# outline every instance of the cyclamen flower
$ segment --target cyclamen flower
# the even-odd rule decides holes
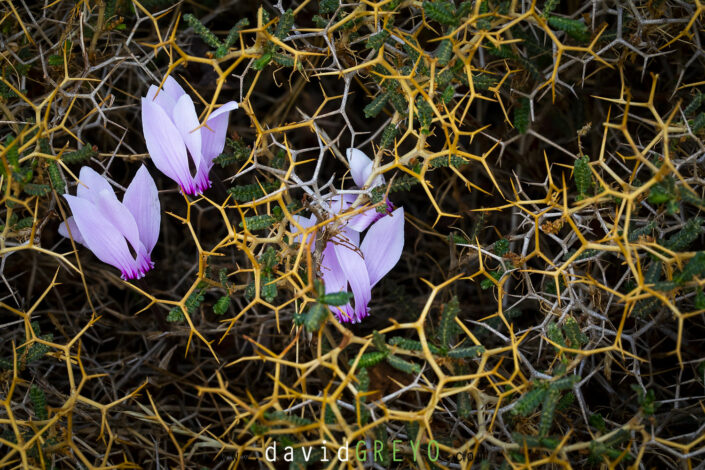
[[[324,248],[320,269],[326,293],[347,291],[349,285],[354,297],[354,307],[349,304],[333,308],[340,322],[358,323],[363,318],[369,315],[368,305],[371,299],[371,290],[396,264],[400,258],[404,243],[404,209],[401,207],[388,214],[380,214],[373,208],[351,218],[339,233],[330,240]],[[356,149],[348,149],[347,153],[353,179],[358,186],[362,186],[372,171],[372,161],[363,153]],[[332,207],[335,212],[347,209],[354,199],[345,195],[332,197]],[[297,222],[304,228],[310,228],[316,224],[314,215],[309,218],[297,216]],[[384,183],[384,179],[380,176],[374,180],[373,187]],[[360,243],[360,232],[370,227]],[[300,235],[295,241],[301,241]]]
[[[213,165],[213,160],[224,150],[229,113],[239,107],[235,101],[228,102],[212,112],[204,126],[199,128],[200,124],[193,102],[176,80],[168,76],[161,91],[154,84],[150,88],[146,96],[142,98],[142,111],[143,131],[148,151],[156,167],[167,176],[179,184],[184,193],[191,195],[200,194],[211,186],[208,175]],[[195,172],[193,176],[190,167],[189,157]]]
[[[64,197],[70,206],[73,215],[60,225],[58,232],[65,237],[69,237],[67,223],[74,240],[90,249],[100,260],[121,270],[123,280],[140,278],[154,266],[150,255],[158,239],[160,228],[160,205],[156,186],[146,167],[141,166],[125,192],[122,202],[118,200],[113,189],[107,180],[89,167],[84,166],[80,171],[76,197],[65,193]],[[131,254],[130,246],[136,255]]]

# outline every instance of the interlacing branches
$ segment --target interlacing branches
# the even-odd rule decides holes
[[[58,1],[40,5],[8,1],[0,4],[0,376],[0,468],[279,468],[284,461],[292,468],[699,468],[705,460],[702,396],[705,385],[705,281],[703,172],[705,119],[701,3],[673,0],[658,2],[518,2],[487,0],[390,0],[347,3],[331,0],[254,5],[246,2],[180,3],[167,0]],[[121,193],[143,163],[155,178],[162,210],[160,237],[151,255],[154,266],[143,279],[126,281],[75,238],[57,234],[72,213],[63,194],[78,192],[81,166],[89,166]],[[145,144],[140,101],[151,85],[166,87],[169,76],[194,100],[202,132],[221,105],[234,100],[224,148],[209,175],[212,187],[190,196],[158,172]],[[367,317],[345,317],[346,308],[360,312],[358,281],[342,265],[344,291],[331,292],[331,252],[363,256],[369,224],[351,234],[361,219],[385,220],[403,212],[404,245],[400,261],[374,286]],[[350,149],[359,149],[372,162],[362,170],[353,163]]]

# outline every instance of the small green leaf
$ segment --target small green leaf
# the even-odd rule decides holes
[[[319,331],[324,321],[328,317],[329,311],[325,305],[315,302],[309,309],[305,317],[304,321],[304,325],[307,331],[312,332]]]
[[[226,295],[219,298],[213,306],[213,310],[216,315],[222,315],[226,313],[231,303],[231,297]]]
[[[341,306],[347,304],[353,298],[353,294],[348,292],[339,292],[335,293],[331,293],[320,296],[318,300],[321,303],[328,305],[337,306]]]

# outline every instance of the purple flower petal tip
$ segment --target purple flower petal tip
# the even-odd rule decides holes
[[[176,80],[170,76],[165,80],[162,91],[152,84],[142,102],[142,120],[144,136],[148,151],[157,168],[167,176],[176,182],[184,193],[190,195],[200,195],[212,185],[207,175],[213,166],[213,161],[224,149],[230,111],[238,109],[237,103],[233,101],[227,103],[212,112],[204,126],[199,123],[193,102]],[[189,161],[196,170],[196,175],[192,174]]]
[[[341,323],[359,323],[369,315],[369,305],[372,287],[393,268],[400,259],[404,243],[404,209],[401,207],[386,215],[381,214],[379,219],[371,225],[361,243],[359,232],[347,227],[338,235],[329,241],[324,249],[320,269],[326,293],[332,293],[351,290],[354,298],[354,307],[349,304],[331,309]]]
[[[121,271],[121,277],[126,280],[141,278],[155,266],[150,256],[158,238],[160,227],[160,207],[156,185],[146,168],[142,165],[126,190],[122,203],[118,200],[108,181],[89,167],[82,167],[79,177],[81,181],[76,196],[65,193],[64,197],[68,203],[73,215],[59,229],[59,233],[66,238],[69,234],[66,225],[76,241],[87,247],[102,261],[115,267]]]

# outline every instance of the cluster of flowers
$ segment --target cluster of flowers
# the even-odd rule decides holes
[[[76,196],[64,194],[73,215],[59,227],[59,233],[87,247],[102,261],[119,269],[123,279],[139,279],[155,265],[150,257],[159,236],[161,213],[156,184],[144,165],[140,167],[120,202],[109,182],[90,167],[85,166],[80,170]],[[149,154],[156,168],[176,182],[185,194],[195,195],[201,194],[212,185],[208,176],[215,158],[224,150],[229,113],[239,107],[235,101],[228,102],[211,113],[207,121],[201,126],[192,99],[172,77],[167,77],[161,91],[153,84],[142,101],[142,119],[144,136]],[[346,291],[350,286],[355,300],[355,307],[348,304],[337,309],[338,320],[358,322],[367,315],[372,288],[399,261],[404,241],[404,208],[395,209],[387,202],[387,214],[381,214],[369,209],[349,219],[342,228],[325,246],[320,269],[327,293]],[[353,180],[360,189],[373,171],[373,163],[362,151],[348,148],[347,155]],[[347,210],[357,197],[351,194],[329,196],[332,214]],[[296,216],[299,224],[306,229],[316,225],[314,216],[307,218]],[[378,175],[371,187],[384,184],[384,178]],[[366,235],[360,244],[361,232],[366,231]],[[189,164],[196,170],[193,175]]]

